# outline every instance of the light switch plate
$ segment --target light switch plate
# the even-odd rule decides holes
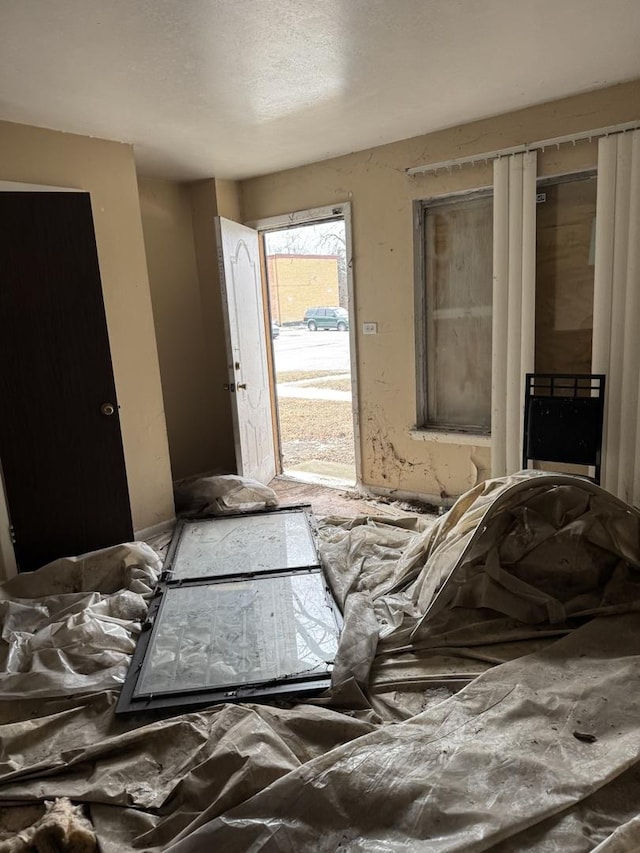
[[[367,322],[363,324],[363,334],[368,335],[377,334],[377,322]]]

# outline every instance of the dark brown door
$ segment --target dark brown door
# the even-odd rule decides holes
[[[133,534],[125,468],[89,194],[83,193],[0,193],[0,456],[10,517],[14,532],[16,556],[20,571],[32,570],[60,556],[69,556],[131,539]]]

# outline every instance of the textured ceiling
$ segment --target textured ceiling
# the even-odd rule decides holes
[[[54,0],[0,0],[0,118],[133,143],[142,174],[185,179],[214,176],[241,179],[432,131],[526,106],[640,77],[640,0]]]

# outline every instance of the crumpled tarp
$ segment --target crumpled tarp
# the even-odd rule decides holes
[[[255,480],[237,475],[228,474],[214,476],[190,478],[176,484],[174,491],[176,509],[180,515],[200,516],[213,515],[217,516],[243,512],[251,512],[277,506],[279,502],[277,495],[273,489]]]
[[[291,707],[225,705],[167,718],[115,719],[113,711],[144,608],[159,568],[155,554],[144,545],[125,546],[55,564],[7,583],[0,592],[3,619],[0,709],[0,804],[30,804],[59,795],[87,804],[103,851],[302,851],[483,850],[623,853],[637,848],[640,792],[640,615],[640,529],[638,513],[584,479],[529,473],[486,483],[469,493],[433,525],[421,519],[327,519],[320,527],[320,550],[325,570],[346,618],[330,692],[316,701]]]
[[[161,562],[156,553],[145,543],[134,543],[106,549],[82,556],[58,560],[36,572],[20,574],[0,587],[0,695],[2,700],[73,695],[91,690],[119,688],[123,682],[147,607],[146,599],[151,595],[161,569]]]
[[[211,820],[170,849],[176,853],[215,850],[405,851],[477,851],[495,848],[502,841],[501,850],[589,850],[583,834],[572,842],[557,824],[579,797],[584,800],[635,765],[640,754],[638,711],[640,688],[640,635],[636,615],[616,618],[616,637],[606,619],[598,619],[541,653],[495,668],[446,701],[400,724],[382,727],[299,767],[239,806]],[[528,830],[550,820],[542,848],[531,845]],[[639,793],[637,773],[633,781],[635,796]],[[620,656],[620,640],[624,640],[625,652]]]

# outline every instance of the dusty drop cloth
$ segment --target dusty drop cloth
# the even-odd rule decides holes
[[[639,619],[634,615],[616,619],[614,636],[608,619],[598,619],[540,654],[496,668],[433,709],[397,725],[382,727],[296,769],[239,807],[218,817],[170,849],[178,853],[210,849],[249,850],[383,851],[417,849],[436,851],[483,851],[569,808],[630,768],[640,756],[638,716],[640,689],[640,646]],[[591,734],[597,740],[590,744],[575,737],[573,731]],[[623,638],[626,652],[620,655],[619,639]]]
[[[320,532],[323,564],[346,617],[331,692],[313,703],[286,708],[227,705],[165,719],[115,720],[113,710],[142,614],[160,565],[152,550],[140,545],[125,546],[53,565],[5,584],[0,594],[2,616],[0,726],[0,807],[64,795],[88,805],[103,851],[398,850],[590,851],[600,844],[606,853],[633,850],[640,796],[638,702],[640,673],[640,544],[638,514],[590,484],[571,478],[529,474],[490,482],[463,497],[450,512],[429,529],[422,520],[327,519]],[[453,673],[460,679],[447,690],[438,680]]]

